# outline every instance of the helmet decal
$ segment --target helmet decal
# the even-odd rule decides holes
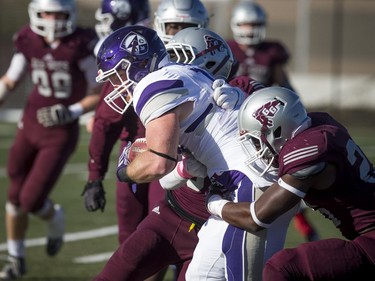
[[[216,52],[226,52],[226,49],[222,41],[209,35],[204,35],[204,39],[206,46],[206,50],[204,50],[197,54],[197,58],[208,53],[209,52],[212,54],[210,55],[215,55]]]
[[[148,53],[149,47],[147,40],[142,36],[139,34],[132,31],[132,32],[128,33],[126,37],[123,40],[120,45],[120,48],[128,52],[133,55],[143,55]]]
[[[128,1],[115,1],[113,5],[111,1],[113,12],[119,19],[125,20],[128,19],[129,16],[131,12],[131,7]]]
[[[273,118],[279,110],[281,105],[283,105],[283,103],[276,99],[274,100],[268,101],[268,102],[264,104],[253,113],[252,116],[263,126],[265,126],[269,128],[274,126],[274,123]]]

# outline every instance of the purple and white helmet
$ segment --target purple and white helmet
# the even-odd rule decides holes
[[[95,14],[95,18],[98,22],[95,26],[96,32],[99,38],[103,38],[107,36],[115,30],[122,27],[136,24],[148,26],[150,21],[149,16],[150,11],[149,4],[148,0],[102,0],[101,6],[97,10]]]
[[[99,49],[97,56],[98,75],[95,80],[100,83],[108,81],[114,86],[114,90],[105,97],[105,102],[115,111],[123,114],[132,103],[132,96],[133,90],[137,83],[148,74],[160,68],[169,62],[169,56],[163,43],[154,30],[143,26],[138,26],[134,25],[121,28],[115,31],[105,38]]]

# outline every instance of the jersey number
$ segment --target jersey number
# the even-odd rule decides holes
[[[371,183],[375,183],[375,178],[371,174],[371,165],[367,158],[362,151],[355,143],[353,140],[349,139],[349,140],[346,147],[348,155],[348,160],[353,167],[359,167],[360,178],[364,181],[367,182]]]
[[[61,71],[56,71],[51,74],[51,84],[49,81],[49,75],[45,70],[41,69],[34,69],[32,72],[32,81],[34,85],[38,85],[38,91],[42,96],[47,97],[51,97],[53,94],[55,98],[62,99],[68,99],[71,95],[71,77],[69,73]]]

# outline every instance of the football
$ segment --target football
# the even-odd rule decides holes
[[[142,153],[148,149],[147,147],[147,143],[145,138],[139,138],[134,141],[134,142],[131,146],[129,154],[129,158],[130,162],[134,160],[136,156]]]

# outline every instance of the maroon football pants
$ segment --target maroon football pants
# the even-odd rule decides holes
[[[176,265],[177,273],[179,281],[185,280],[185,273],[192,258],[194,249],[198,241],[197,232],[195,228],[190,231],[191,223],[183,219],[173,211],[164,199],[139,225],[136,231],[125,241],[120,246],[107,263],[102,271],[94,280],[99,281],[107,280],[116,281],[122,281],[129,280],[133,281],[142,280],[158,272],[162,269],[171,264]]]
[[[374,231],[358,237],[352,241],[348,241],[336,238],[304,243],[295,248],[282,250],[277,253],[268,260],[263,271],[263,281],[275,281],[312,280],[316,281],[320,280],[325,281],[333,280],[348,281],[359,280],[364,281],[369,280],[374,280],[375,272],[375,231]]]

